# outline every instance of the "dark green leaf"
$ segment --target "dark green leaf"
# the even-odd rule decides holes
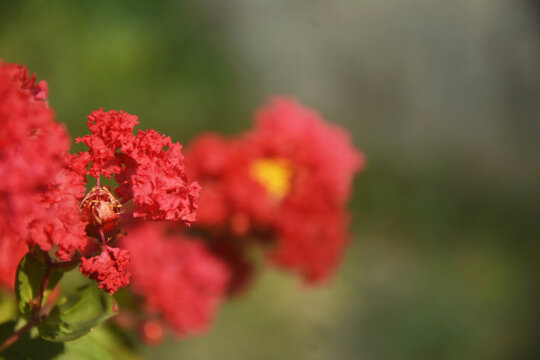
[[[28,317],[32,311],[32,304],[33,299],[36,299],[48,267],[39,259],[34,254],[28,253],[20,262],[17,270],[16,285],[15,286],[19,309],[20,313]],[[50,270],[48,283],[44,293],[43,300],[45,300],[47,296],[56,285],[64,273],[52,269]]]
[[[64,351],[64,345],[60,343],[54,343],[48,342],[39,338],[32,339],[29,333],[26,333],[16,342],[5,350],[4,352],[0,353],[0,360],[16,360],[53,359]],[[0,341],[2,342],[15,332],[15,321],[0,325]]]
[[[33,337],[28,333],[23,336],[15,343],[0,354],[0,360],[112,360],[111,356],[93,336],[89,335],[67,343],[50,342],[37,337]],[[0,325],[0,341],[2,341],[11,335],[14,331],[15,322],[11,322]]]
[[[77,295],[69,299],[65,299],[53,308],[45,321],[38,326],[40,336],[44,339],[51,341],[69,341],[81,337],[100,324],[104,321],[116,314],[114,298],[100,289],[95,284],[91,284],[77,290]]]

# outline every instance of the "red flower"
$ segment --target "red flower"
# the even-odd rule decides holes
[[[88,145],[90,150],[78,156],[89,154],[88,159],[92,163],[86,174],[98,177],[103,175],[109,178],[114,174],[119,186],[114,190],[124,203],[132,199],[136,206],[133,212],[133,217],[155,220],[181,220],[188,224],[195,220],[196,206],[194,202],[198,195],[200,188],[197,183],[189,183],[183,161],[181,150],[182,146],[178,143],[172,143],[171,139],[153,130],[139,131],[137,136],[133,135],[133,129],[137,123],[137,117],[126,113],[113,111],[105,112],[101,109],[89,115],[88,124],[92,134],[76,140]]]
[[[62,156],[69,148],[69,139],[65,128],[54,121],[52,112],[45,101],[47,94],[47,85],[42,81],[36,83],[35,75],[30,77],[25,67],[14,64],[5,64],[0,61],[0,117],[2,124],[0,131],[0,175],[2,179],[0,183],[0,211],[2,215],[0,222],[0,247],[2,251],[0,257],[0,285],[13,286],[16,267],[20,259],[27,250],[27,245],[34,233],[27,225],[42,221],[44,216],[54,217],[55,221],[46,228],[47,244],[63,242],[64,237],[69,237],[78,232],[80,228],[78,222],[71,224],[70,216],[57,207],[51,208],[47,200],[43,195],[47,190],[60,185],[58,177],[62,170]],[[65,221],[72,226],[68,229],[62,229]]]
[[[263,156],[255,164],[281,159],[287,163],[288,169],[282,170],[289,173],[288,184],[276,215],[275,230],[277,234],[277,246],[269,253],[274,264],[299,271],[308,281],[315,281],[327,278],[340,262],[348,236],[346,231],[347,217],[344,205],[349,196],[354,173],[362,169],[364,165],[363,155],[351,145],[349,134],[341,128],[327,123],[314,111],[304,107],[294,99],[276,98],[256,113],[256,126],[248,141],[254,147],[258,147]],[[264,173],[260,177],[284,176]],[[269,188],[262,182],[263,187]]]
[[[100,255],[88,259],[82,258],[82,263],[79,270],[86,276],[98,282],[100,287],[110,293],[114,293],[118,288],[128,285],[131,274],[127,271],[127,267],[130,262],[130,255],[129,251],[110,247],[105,244],[104,249]]]
[[[222,262],[208,252],[202,242],[198,239],[185,236],[167,235],[163,226],[153,223],[147,223],[129,230],[129,236],[121,240],[121,245],[131,252],[133,261],[131,266],[132,278],[132,291],[144,297],[145,306],[149,312],[160,315],[180,335],[200,333],[207,329],[211,322],[217,307],[223,298],[229,277],[227,269]]]
[[[321,195],[326,197],[333,203],[342,203],[347,200],[350,194],[352,180],[355,173],[363,169],[365,161],[363,154],[357,151],[352,145],[349,133],[341,127],[327,123],[315,110],[305,107],[294,99],[275,97],[268,105],[256,111],[256,125],[254,131],[248,136],[253,146],[259,148],[261,155],[265,158],[281,158],[288,159],[293,165],[297,165],[307,172],[309,179],[301,179],[311,184],[316,183],[317,189]]]
[[[305,107],[293,99],[276,98],[257,112],[255,128],[235,139],[228,140],[215,135],[202,136],[193,143],[188,150],[186,161],[193,176],[204,186],[199,203],[200,210],[198,226],[208,231],[214,239],[222,239],[240,244],[236,247],[241,254],[252,244],[252,239],[273,245],[267,251],[273,264],[294,270],[310,281],[322,280],[330,275],[338,265],[347,241],[347,215],[345,204],[349,196],[354,173],[362,169],[364,162],[363,155],[354,148],[346,131],[336,126],[326,123],[315,111]]]
[[[134,126],[138,123],[136,117],[123,112],[110,111],[106,113],[101,109],[89,115],[88,125],[92,134],[76,140],[89,145],[89,151],[81,153],[76,157],[92,165],[82,173],[98,177],[98,186],[91,191],[81,203],[81,212],[90,223],[86,233],[101,239],[105,250],[91,263],[93,267],[83,266],[89,262],[85,257],[80,271],[98,281],[103,288],[112,293],[120,286],[127,284],[129,278],[126,267],[116,264],[115,269],[121,273],[116,278],[121,279],[110,284],[107,279],[112,268],[99,259],[104,257],[107,242],[114,241],[119,233],[118,226],[121,205],[110,191],[99,186],[99,176],[103,175],[109,178],[114,175],[119,185],[114,192],[122,199],[122,203],[132,202],[130,213],[132,217],[153,220],[178,220],[188,224],[194,221],[196,208],[195,201],[198,197],[200,188],[197,183],[189,183],[186,172],[181,151],[182,146],[178,143],[172,143],[171,139],[153,130],[139,131],[136,137],[133,133]],[[112,261],[118,261],[113,256]]]

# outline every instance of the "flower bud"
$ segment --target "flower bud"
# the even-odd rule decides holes
[[[118,215],[120,212],[121,205],[107,187],[101,187],[95,186],[83,199],[80,204],[80,210],[83,220],[88,221],[87,232],[90,236],[99,237],[100,231],[101,230],[106,238],[112,237],[111,235],[118,231]]]

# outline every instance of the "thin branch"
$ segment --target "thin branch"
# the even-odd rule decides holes
[[[25,324],[22,328],[18,330],[3,342],[0,346],[0,353],[20,339],[20,338],[34,326],[37,324],[32,321],[31,319],[27,324]]]

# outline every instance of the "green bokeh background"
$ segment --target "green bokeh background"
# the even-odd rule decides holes
[[[540,75],[536,69],[540,55],[539,10],[532,1],[519,7],[510,1],[478,2],[437,5],[421,0],[373,2],[378,6],[358,5],[370,2],[339,0],[334,3],[318,1],[172,1],[0,1],[0,56],[4,61],[22,63],[49,83],[49,101],[61,122],[65,122],[74,138],[85,134],[85,116],[97,108],[120,109],[139,116],[141,127],[158,129],[184,144],[204,130],[232,134],[250,128],[252,113],[272,93],[291,93],[308,105],[318,108],[326,118],[350,129],[356,145],[367,154],[368,167],[356,180],[351,207],[353,240],[340,272],[328,286],[311,289],[289,275],[263,268],[251,292],[224,305],[208,335],[177,341],[168,340],[158,348],[141,345],[136,349],[145,358],[174,359],[519,359],[538,358],[539,283],[538,279],[540,179],[540,124],[539,115]]]

